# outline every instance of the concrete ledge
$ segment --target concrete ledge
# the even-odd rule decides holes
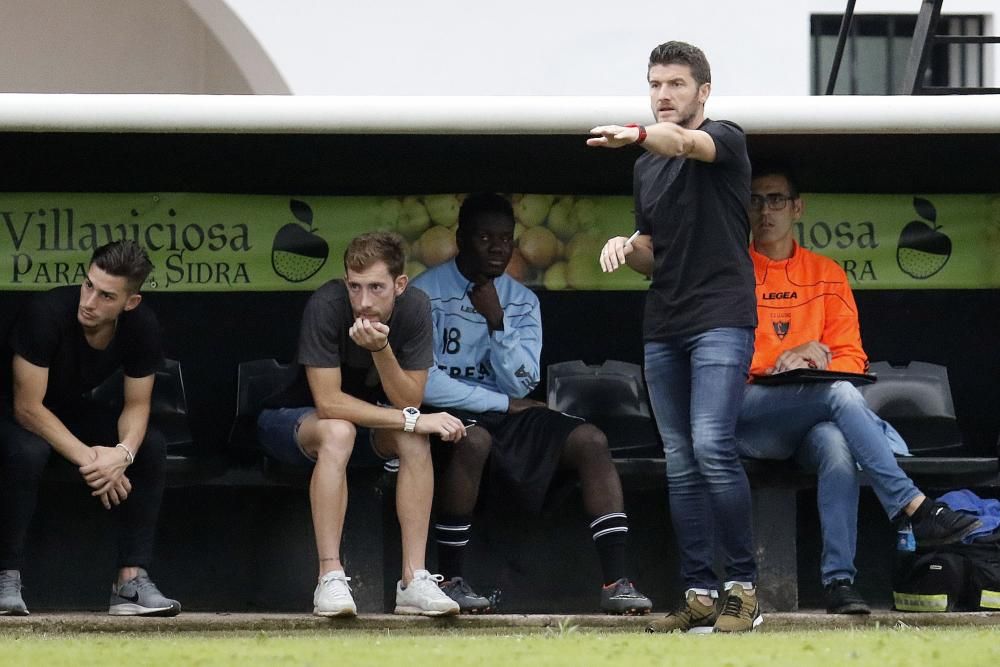
[[[576,626],[582,629],[603,631],[642,632],[648,620],[662,614],[645,617],[622,617],[593,614],[579,615],[532,615],[506,614],[438,618],[386,615],[364,615],[351,619],[325,619],[303,614],[261,614],[185,613],[173,618],[114,617],[96,613],[40,613],[25,617],[0,617],[0,633],[166,633],[199,632],[376,631],[394,630],[418,632],[440,630],[464,630],[472,632],[515,631],[533,632],[563,626]],[[832,630],[858,628],[901,628],[1000,626],[1000,612],[942,613],[907,613],[880,611],[867,616],[830,615],[818,612],[782,613],[765,614],[765,621],[759,630],[772,632],[779,631]]]

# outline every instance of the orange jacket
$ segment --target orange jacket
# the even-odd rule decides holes
[[[774,365],[779,355],[785,350],[815,340],[830,346],[832,357],[830,370],[865,373],[868,366],[868,359],[862,347],[856,304],[845,272],[832,260],[795,245],[792,256],[786,260],[774,261],[756,251],[751,244],[750,251],[755,270],[758,319],[754,354],[750,370],[752,374],[764,373]]]

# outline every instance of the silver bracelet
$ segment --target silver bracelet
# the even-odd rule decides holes
[[[125,451],[127,464],[130,465],[134,462],[134,456],[130,449],[122,443],[117,443],[114,447],[123,449]]]

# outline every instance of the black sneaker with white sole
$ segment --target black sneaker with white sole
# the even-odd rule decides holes
[[[136,577],[120,585],[113,585],[109,605],[109,614],[117,616],[152,616],[159,617],[176,616],[181,612],[180,602],[165,597],[151,580],[146,571],[140,568],[139,573]]]

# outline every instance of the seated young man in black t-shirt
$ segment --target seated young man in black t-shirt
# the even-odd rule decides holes
[[[162,596],[147,574],[164,485],[165,444],[162,436],[147,426],[155,373],[163,364],[161,333],[154,313],[143,304],[139,290],[153,266],[144,250],[132,241],[116,241],[94,250],[83,285],[59,287],[37,296],[18,320],[10,337],[12,381],[3,385],[4,400],[0,401],[0,613],[25,616],[28,612],[20,591],[25,538],[37,500],[40,479],[53,449],[76,467],[95,498],[113,513],[118,529],[118,577],[112,588],[109,611],[113,615],[170,616],[180,613],[180,603]],[[120,368],[124,371],[124,406],[119,414],[88,400],[89,393]]]
[[[354,446],[357,426],[371,429],[371,445],[381,458],[400,458],[396,502],[402,537],[402,580],[397,583],[395,613],[435,616],[457,614],[460,608],[436,585],[442,578],[425,570],[424,559],[433,491],[433,473],[428,435],[436,435],[447,441],[456,441],[467,434],[461,421],[447,413],[421,414],[416,406],[421,405],[429,367],[433,364],[430,309],[427,297],[421,291],[408,289],[401,236],[375,231],[352,239],[344,255],[346,279],[327,282],[310,297],[303,316],[296,360],[301,367],[296,380],[267,401],[268,406],[258,418],[258,437],[268,455],[288,464],[312,466],[310,497],[319,559],[318,584],[313,595],[314,614],[322,616],[354,616],[357,612],[342,563],[340,545],[347,503],[346,467]]]

